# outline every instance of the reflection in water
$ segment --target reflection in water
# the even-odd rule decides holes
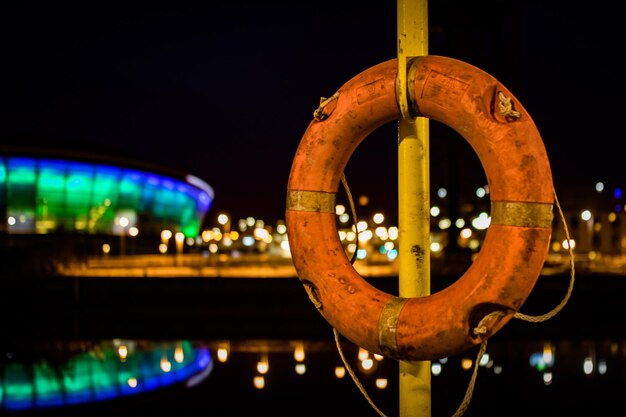
[[[44,349],[21,351],[17,349],[5,352],[1,366],[2,411],[16,411],[28,409],[58,409],[62,405],[64,415],[74,408],[67,405],[91,402],[101,405],[87,410],[90,416],[136,411],[173,415],[184,410],[185,415],[241,415],[254,411],[254,415],[296,415],[292,404],[297,404],[297,416],[335,415],[342,413],[367,416],[376,414],[350,376],[346,364],[350,367],[373,402],[388,416],[398,415],[398,362],[370,353],[344,340],[340,343],[347,362],[343,363],[333,340],[233,340],[156,342],[123,340],[104,342],[55,343],[44,359]],[[577,411],[626,412],[626,405],[622,394],[626,388],[626,342],[619,340],[500,340],[496,337],[489,341],[486,353],[476,365],[477,348],[457,356],[431,362],[432,417],[453,415],[463,399],[474,367],[478,365],[478,376],[471,401],[464,416],[536,416]],[[160,393],[145,402],[136,402],[148,395],[132,395],[148,391]],[[166,390],[167,386],[184,388]]]
[[[158,342],[117,340],[91,343],[83,342],[58,342],[46,349],[23,351],[11,349],[4,352],[0,376],[0,409],[7,411],[16,411],[38,408],[56,407],[108,400],[123,396],[133,395],[166,387],[185,381],[190,386],[196,385],[211,372],[213,366],[209,349],[203,346],[194,347],[190,341]]]

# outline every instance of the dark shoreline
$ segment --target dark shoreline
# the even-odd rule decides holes
[[[235,339],[246,338],[282,339],[297,338],[320,339],[332,338],[332,329],[312,305],[299,281],[294,278],[182,278],[174,279],[152,278],[98,278],[26,277],[3,279],[0,298],[0,314],[4,338],[30,340],[128,338],[155,339]],[[626,338],[626,306],[621,295],[626,293],[626,279],[615,276],[584,275],[576,277],[573,293],[563,310],[550,319],[539,323],[511,320],[496,336],[505,339],[532,339],[536,338],[571,339]],[[565,296],[569,283],[569,275],[541,276],[521,310],[524,314],[539,315],[553,310]],[[397,294],[397,277],[368,278],[375,287],[392,294]],[[449,285],[456,277],[432,276],[431,291],[435,292]]]

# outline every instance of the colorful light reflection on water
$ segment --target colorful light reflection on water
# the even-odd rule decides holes
[[[206,377],[211,372],[213,365],[209,348],[202,346],[194,346],[190,341],[181,341],[162,343],[115,340],[107,342],[87,343],[57,343],[54,355],[55,359],[48,359],[43,351],[37,356],[30,355],[29,360],[22,360],[20,352],[7,351],[1,367],[0,382],[0,410],[17,411],[74,405],[114,399],[118,397],[134,395],[167,387],[183,382],[196,383],[199,377]]]

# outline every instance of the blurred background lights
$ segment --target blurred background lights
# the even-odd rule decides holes
[[[387,388],[388,384],[388,380],[385,378],[377,378],[375,382],[376,387],[379,389],[383,389]]]
[[[437,362],[433,362],[431,365],[431,373],[435,376],[441,375],[442,367],[441,363]]]
[[[543,375],[543,381],[545,385],[550,385],[552,382],[553,376],[551,372],[545,372]]]
[[[304,375],[306,371],[306,365],[302,363],[299,363],[295,365],[295,370],[296,374],[300,375]]]
[[[265,386],[265,380],[263,376],[255,376],[253,380],[254,387],[258,389],[263,389]]]
[[[596,191],[598,192],[602,192],[604,190],[604,186],[603,182],[597,182],[595,186]]]
[[[484,230],[488,228],[490,224],[491,219],[489,215],[485,212],[481,212],[478,217],[477,217],[472,220],[472,225],[475,229],[480,230]]]
[[[467,358],[463,358],[461,361],[461,366],[463,370],[467,370],[471,369],[473,363],[472,359]]]

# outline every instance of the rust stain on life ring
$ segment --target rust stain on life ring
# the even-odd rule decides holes
[[[286,220],[290,247],[294,265],[312,301],[327,321],[352,342],[372,352],[403,360],[433,360],[461,353],[494,334],[506,324],[527,298],[535,284],[546,256],[551,234],[553,197],[552,174],[543,142],[531,117],[513,95],[491,75],[467,63],[446,57],[426,56],[412,61],[409,70],[410,105],[421,115],[445,124],[460,133],[475,151],[485,170],[490,189],[492,219],[481,250],[468,270],[450,286],[429,296],[402,299],[376,289],[357,273],[347,257],[337,232],[333,198],[339,187],[342,174],[350,157],[363,139],[380,126],[401,118],[396,96],[397,60],[391,60],[367,69],[350,80],[337,91],[332,112],[325,120],[312,120],[302,138],[292,164],[288,182]],[[482,319],[494,312],[502,313],[486,322],[485,333],[477,335],[472,331]],[[420,261],[420,250],[415,248],[416,263]]]

